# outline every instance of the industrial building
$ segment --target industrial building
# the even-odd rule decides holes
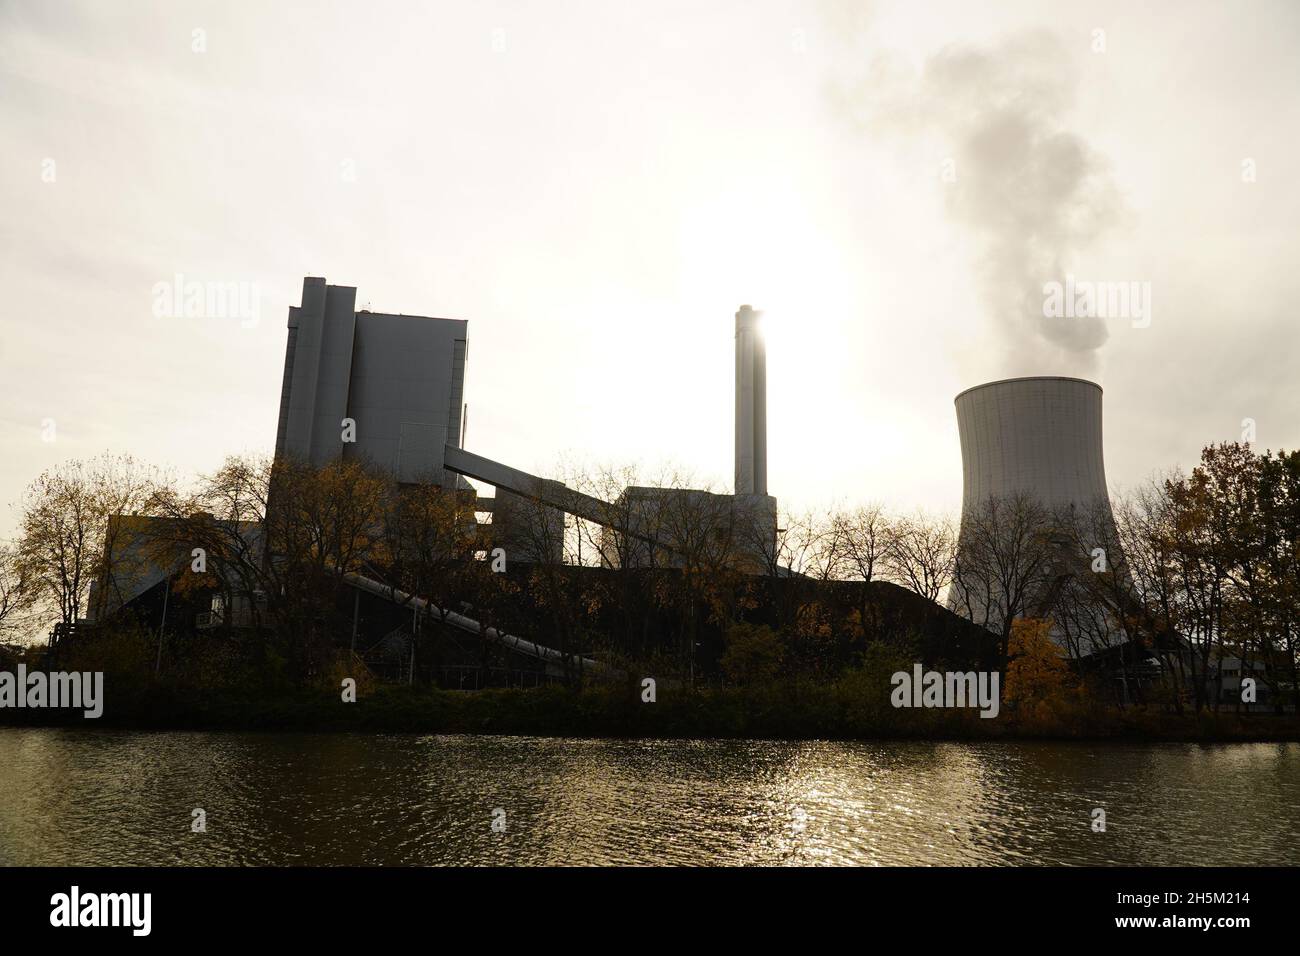
[[[464,401],[468,347],[468,323],[462,320],[356,310],[356,288],[328,284],[323,277],[306,277],[299,305],[290,307],[275,451],[277,460],[292,459],[317,467],[342,459],[365,461],[392,473],[401,484],[432,483],[467,497],[471,514],[491,516],[480,528],[483,543],[502,548],[514,562],[562,562],[567,514],[602,526],[611,545],[608,565],[677,566],[688,547],[696,559],[705,559],[705,551],[744,569],[758,569],[771,560],[776,534],[776,501],[766,493],[766,365],[756,311],[745,305],[736,314],[736,495],[720,495],[698,490],[629,488],[611,503],[463,449],[467,411]],[[167,585],[176,568],[148,557],[146,543],[166,532],[159,519],[134,516],[129,519],[128,567],[110,569],[92,603],[91,621],[143,600],[159,605],[165,626]],[[345,575],[360,596],[434,616],[441,625],[495,641],[513,654],[537,661],[549,674],[573,663],[555,650],[512,635],[359,574]],[[196,628],[228,623],[239,608],[226,608],[215,595],[211,611],[187,610]],[[492,485],[495,493],[480,496],[467,477]],[[251,543],[262,539],[260,527],[244,528]],[[600,666],[585,657],[578,662],[592,672]],[[394,631],[387,643],[409,639]],[[707,525],[701,545],[693,539]]]
[[[301,306],[290,307],[275,456],[292,457],[316,466],[341,456],[365,459],[396,473],[400,481],[426,480],[441,475],[444,446],[461,446],[468,323],[464,321],[355,310],[356,288],[327,285],[324,278],[309,277],[304,280]],[[350,433],[345,426],[348,420],[356,424]]]
[[[495,486],[495,495],[479,498],[475,511],[492,514],[492,540],[523,561],[559,561],[562,557],[565,512],[645,543],[636,553],[650,559],[652,528],[665,523],[648,512],[704,501],[704,491],[657,488],[651,497],[630,488],[623,503],[607,503],[573,491],[560,484],[463,451],[466,408],[463,402],[467,360],[468,322],[458,320],[355,310],[356,288],[328,285],[323,277],[305,278],[300,306],[290,307],[276,453],[318,466],[339,457],[364,459],[393,472],[401,482],[429,481],[468,491],[465,475]],[[736,536],[738,550],[743,538],[747,565],[762,560],[767,534],[776,539],[776,500],[767,495],[766,416],[766,363],[757,311],[744,304],[736,314],[735,496],[723,496],[729,521],[746,525]],[[673,541],[659,539],[654,551],[672,563]],[[620,522],[616,516],[628,510],[637,517],[634,523]],[[621,545],[611,553],[634,553]],[[752,521],[763,522],[755,535]]]
[[[329,285],[323,277],[305,278],[301,305],[290,308],[276,453],[318,466],[340,457],[365,459],[393,472],[400,482],[430,481],[473,494],[466,477],[492,485],[495,494],[476,497],[474,512],[492,515],[483,537],[518,561],[559,563],[563,558],[566,513],[603,527],[602,555],[605,566],[679,566],[688,550],[693,561],[715,559],[748,571],[760,571],[774,560],[778,503],[767,493],[766,360],[758,313],[746,304],[735,313],[735,494],[721,495],[694,489],[629,488],[610,503],[463,449],[467,411],[463,402],[469,326],[465,321],[355,310],[356,288]],[[554,651],[507,635],[495,635],[508,646],[554,664]],[[442,610],[443,621],[480,634],[479,622]],[[353,575],[357,588],[372,594],[385,593],[377,583]],[[406,594],[403,604],[418,600]]]

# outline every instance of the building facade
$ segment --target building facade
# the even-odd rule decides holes
[[[328,285],[323,277],[305,278],[300,306],[290,308],[276,450],[277,457],[288,456],[319,466],[340,457],[365,459],[395,473],[400,481],[436,480],[455,488],[455,477],[443,473],[443,447],[448,444],[461,446],[467,349],[467,321],[355,310],[356,288]]]

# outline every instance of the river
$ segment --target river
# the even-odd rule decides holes
[[[1184,744],[831,742],[591,740],[477,736],[149,733],[49,729],[0,729],[0,865],[332,865],[592,864],[999,865],[1012,864],[1293,865],[1300,861],[1300,744]],[[203,809],[207,832],[192,832],[195,808]],[[1105,810],[1105,832],[1093,829],[1093,809]]]

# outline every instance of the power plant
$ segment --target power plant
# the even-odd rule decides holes
[[[767,491],[766,356],[759,312],[744,304],[735,313],[734,489],[731,495],[696,489],[629,486],[610,502],[465,449],[468,323],[460,320],[356,310],[356,288],[304,278],[301,305],[290,307],[275,453],[319,467],[340,458],[365,460],[392,474],[400,484],[426,483],[456,490],[475,515],[491,514],[491,521],[478,525],[483,540],[524,562],[563,562],[567,513],[601,527],[601,564],[607,567],[683,567],[683,556],[749,573],[797,574],[777,563],[778,503]],[[1053,514],[1088,509],[1112,526],[1102,451],[1102,391],[1096,384],[1075,378],[1031,377],[994,382],[965,390],[955,398],[963,462],[963,527],[990,501],[1022,496]],[[436,613],[444,625],[485,636],[552,669],[560,667],[560,652],[486,626],[468,615],[434,607],[423,596],[401,593],[362,574],[348,573],[347,582],[359,592],[399,605]],[[107,593],[92,604],[91,617],[109,613],[168,580],[169,570],[151,561],[137,561],[139,569],[110,601]],[[482,481],[496,490],[483,496],[465,479]],[[964,533],[958,546],[958,565],[964,561]],[[959,610],[950,592],[948,609]],[[139,519],[141,536],[150,519]]]
[[[494,537],[511,541],[515,555],[528,560],[558,560],[563,543],[563,513],[575,515],[672,555],[672,534],[656,534],[664,510],[675,504],[731,498],[727,520],[744,529],[743,543],[759,562],[769,550],[763,543],[776,532],[776,500],[767,495],[766,413],[766,360],[756,312],[746,304],[736,314],[735,363],[735,496],[718,496],[687,489],[628,489],[618,503],[607,503],[463,449],[468,322],[458,320],[355,310],[356,288],[328,285],[323,277],[304,278],[301,306],[290,307],[276,452],[319,466],[336,457],[365,459],[395,474],[400,482],[428,481],[470,491],[466,476],[495,486],[495,496],[478,498],[476,512],[493,514]],[[627,561],[632,555],[627,548],[616,548]]]
[[[766,360],[760,313],[744,304],[735,313],[734,489],[730,496],[693,489],[630,487],[609,503],[464,449],[467,322],[447,319],[355,311],[355,288],[328,285],[322,277],[304,279],[301,305],[290,310],[277,451],[320,464],[336,456],[365,458],[393,472],[404,483],[423,479],[473,494],[466,477],[494,486],[493,497],[478,497],[475,512],[492,514],[491,537],[523,560],[561,562],[566,512],[602,526],[602,563],[608,566],[671,566],[682,551],[716,549],[742,570],[757,571],[774,566],[778,506],[767,487]],[[1060,522],[1077,516],[1113,529],[1105,475],[1102,439],[1102,389],[1094,383],[1075,378],[1040,376],[996,381],[965,390],[955,398],[963,463],[963,528],[991,501],[1025,500]],[[959,538],[958,567],[971,564],[965,533]],[[954,588],[947,605],[959,611]],[[965,611],[974,612],[966,593]]]
[[[566,513],[603,527],[605,566],[673,566],[688,548],[697,558],[712,548],[743,570],[757,571],[774,564],[777,527],[777,501],[766,493],[766,365],[758,314],[747,304],[736,313],[735,370],[735,494],[728,495],[693,489],[629,487],[612,503],[463,449],[468,410],[463,400],[467,365],[468,323],[462,320],[356,310],[356,288],[328,284],[323,277],[304,278],[300,306],[290,306],[275,453],[317,467],[339,459],[364,460],[391,473],[401,484],[432,483],[470,497],[473,513],[492,515],[485,538],[523,562],[562,562]],[[442,624],[488,638],[557,672],[565,655],[358,574],[348,573],[345,580],[358,591],[438,617]],[[172,570],[143,554],[154,518],[132,518],[123,548],[132,552],[131,574],[117,573],[114,594],[103,588],[90,603],[89,619],[102,618],[166,584]],[[212,623],[251,608],[218,608],[214,601]],[[479,496],[467,477],[494,487],[492,496]],[[600,664],[584,657],[580,664],[595,672]]]

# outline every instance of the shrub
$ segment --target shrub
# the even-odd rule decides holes
[[[767,625],[734,624],[727,629],[725,637],[726,647],[720,661],[723,672],[730,681],[743,686],[770,682],[780,674],[784,656],[784,647],[780,636]]]

